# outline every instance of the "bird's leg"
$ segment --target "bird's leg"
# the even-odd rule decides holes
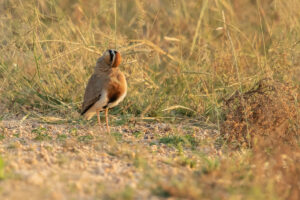
[[[100,112],[98,109],[96,112],[98,123],[100,130],[101,133],[102,129],[100,118]]]
[[[110,133],[110,131],[108,123],[108,108],[105,108],[105,116],[106,120],[107,132]]]

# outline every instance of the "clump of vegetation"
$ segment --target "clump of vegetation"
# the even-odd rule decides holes
[[[187,199],[198,199],[201,195],[201,191],[195,189],[195,184],[191,181],[186,180],[186,182],[181,182],[177,180],[178,181],[173,180],[175,181],[170,181],[170,183],[166,183],[162,181],[158,182],[156,187],[154,188],[153,189],[153,193],[160,197],[167,198],[168,198],[172,197],[182,199],[180,198]]]
[[[36,137],[35,135],[34,140],[39,141],[52,140],[52,137],[50,136],[49,135],[46,128],[42,127],[38,127],[40,128],[33,129],[31,132],[36,134]]]
[[[235,92],[235,94],[225,101],[224,107],[225,119],[222,125],[221,131],[223,136],[228,143],[250,147],[254,146],[254,142],[262,144],[262,140],[267,140],[271,142],[277,141],[278,139],[288,141],[293,143],[297,141],[295,136],[299,136],[299,127],[300,122],[299,113],[299,100],[297,96],[297,91],[289,85],[269,80],[260,80],[253,88],[246,92],[242,93]]]
[[[65,134],[59,134],[58,136],[57,134],[56,140],[61,141],[65,141],[66,140],[68,136]]]
[[[140,131],[136,131],[132,133],[136,138],[138,138],[142,136],[144,134]]]
[[[90,135],[84,135],[82,136],[78,136],[77,140],[80,142],[88,143],[92,141],[94,138],[94,136]]]
[[[196,139],[196,138],[190,135],[186,135],[182,136],[178,135],[171,135],[169,136],[160,138],[159,141],[159,143],[161,143],[173,146],[177,148],[180,148],[182,146],[188,146],[194,148],[196,148],[197,147],[199,143]]]
[[[4,179],[5,177],[5,164],[3,159],[0,155],[0,181]]]
[[[117,140],[115,141],[121,141],[122,139],[122,134],[118,132],[114,132],[110,134]]]
[[[0,141],[5,139],[5,137],[2,133],[0,136]]]

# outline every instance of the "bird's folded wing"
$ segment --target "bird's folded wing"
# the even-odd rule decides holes
[[[92,75],[88,82],[85,92],[84,99],[84,101],[82,105],[81,115],[85,114],[99,99],[101,95],[102,91],[102,89],[106,86],[104,86],[107,80],[106,79],[101,77],[94,74],[95,75]]]

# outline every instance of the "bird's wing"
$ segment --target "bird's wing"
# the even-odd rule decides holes
[[[99,76],[95,75],[92,75],[88,82],[85,92],[84,99],[84,101],[82,105],[81,115],[85,114],[99,99],[101,95],[103,88],[104,88],[107,81],[106,78]]]

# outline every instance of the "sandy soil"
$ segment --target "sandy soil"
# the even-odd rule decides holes
[[[89,199],[102,198],[119,199],[134,192],[134,199],[160,199],[151,192],[151,183],[147,184],[147,178],[151,172],[147,172],[147,166],[162,173],[177,170],[180,174],[180,166],[174,166],[170,161],[178,155],[178,149],[165,144],[159,143],[159,138],[174,134],[190,134],[200,140],[216,135],[214,130],[204,130],[195,126],[187,126],[158,123],[150,123],[141,122],[131,126],[118,126],[111,129],[112,134],[100,133],[97,126],[86,127],[79,125],[64,125],[40,123],[36,121],[28,120],[22,121],[11,120],[0,122],[1,139],[0,144],[0,154],[5,163],[4,170],[4,176],[0,182],[0,199]],[[201,146],[201,152],[216,153],[215,149],[208,146]],[[183,150],[186,156],[192,156],[192,151],[189,147]]]

